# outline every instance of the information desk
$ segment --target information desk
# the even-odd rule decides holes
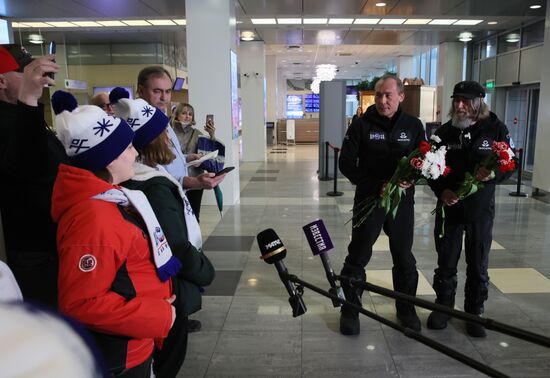
[[[308,118],[306,119],[295,119],[295,143],[318,143],[319,139],[319,118]],[[286,119],[281,119],[277,121],[277,143],[285,143],[287,139],[286,132]]]

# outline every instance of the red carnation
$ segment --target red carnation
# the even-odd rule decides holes
[[[420,144],[419,148],[422,155],[424,155],[428,152],[430,151],[431,147],[429,143],[425,141],[421,141]]]
[[[451,171],[451,170],[450,166],[446,166],[444,170],[443,175],[445,178]]]
[[[420,158],[412,158],[410,161],[411,166],[416,169],[419,170],[421,169],[423,164],[423,160]]]
[[[502,150],[499,152],[499,156],[501,160],[503,160],[508,161],[510,158],[507,150],[505,151],[506,150]]]

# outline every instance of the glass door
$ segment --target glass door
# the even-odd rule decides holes
[[[534,156],[538,110],[538,105],[540,90],[538,85],[536,86],[528,86],[508,89],[506,93],[506,112],[504,122],[507,126],[509,130],[513,145],[517,149],[522,148],[524,152],[523,169],[528,172],[532,172]]]

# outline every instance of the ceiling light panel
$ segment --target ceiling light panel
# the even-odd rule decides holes
[[[276,19],[274,18],[251,18],[251,22],[256,25],[275,25],[276,23]]]
[[[129,26],[150,26],[152,25],[148,22],[144,20],[122,20],[120,21]]]
[[[54,27],[75,27],[76,25],[70,22],[46,22],[50,25]]]
[[[277,18],[277,23],[283,25],[298,25],[302,24],[302,19],[300,18]]]
[[[146,20],[153,25],[158,26],[172,26],[176,24],[171,20]]]
[[[429,23],[433,19],[407,19],[404,23],[404,24],[413,25],[425,25]]]
[[[175,24],[180,25],[181,25],[185,26],[186,24],[186,19],[174,19],[172,20]]]
[[[116,21],[112,20],[114,21],[96,21],[100,24],[104,26],[110,27],[125,26],[127,26],[120,21]]]
[[[44,22],[25,22],[23,23],[29,27],[44,28],[50,28],[54,26],[48,24]]]
[[[373,25],[378,23],[381,20],[378,18],[356,18],[354,22],[355,25],[364,25],[369,24]]]
[[[100,27],[103,26],[98,23],[93,21],[72,21],[72,23],[80,27]]]
[[[354,20],[353,18],[333,18],[329,19],[328,23],[333,25],[336,24],[352,24]]]
[[[398,25],[402,24],[407,20],[405,19],[382,19],[381,21],[380,19],[379,25]]]
[[[327,24],[328,19],[326,18],[304,18],[303,21],[304,24],[313,24],[322,25]]]
[[[483,20],[458,20],[452,25],[462,25],[469,26],[476,25],[483,22]]]
[[[457,21],[457,19],[435,19],[428,23],[431,25],[451,25]]]

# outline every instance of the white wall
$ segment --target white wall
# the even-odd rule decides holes
[[[266,90],[265,82],[266,70],[265,49],[264,42],[242,42],[239,49],[239,57],[241,72],[242,124],[242,161],[264,161],[266,152],[266,134],[265,123],[266,101]]]

